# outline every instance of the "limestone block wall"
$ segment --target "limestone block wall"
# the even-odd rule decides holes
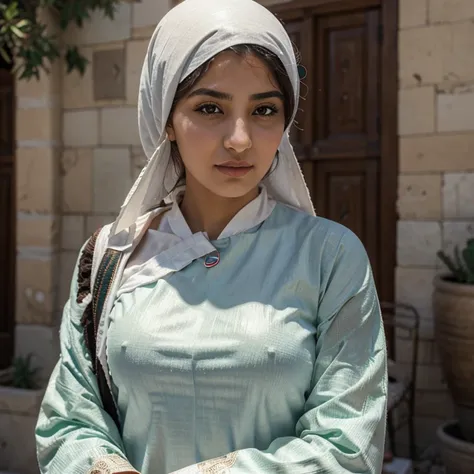
[[[17,219],[16,310],[16,355],[25,355],[31,352],[35,355],[34,364],[42,367],[44,376],[48,376],[55,362],[57,355],[57,331],[55,324],[54,311],[58,295],[57,276],[59,253],[60,208],[58,199],[59,167],[61,136],[61,72],[60,65],[56,64],[51,68],[49,75],[43,74],[40,81],[17,81],[15,85],[16,101],[16,183],[17,195],[16,199]],[[55,24],[43,13],[53,32]]]
[[[437,249],[452,250],[455,244],[464,244],[467,238],[474,235],[474,63],[472,56],[474,49],[474,2],[470,0],[400,0],[399,35],[399,190],[398,209],[399,215],[396,284],[397,299],[415,305],[422,315],[417,392],[416,419],[419,445],[423,447],[433,441],[435,430],[440,420],[453,415],[452,404],[444,382],[433,334],[433,319],[431,303],[433,277],[440,271],[444,271],[436,256]]]
[[[83,29],[71,29],[64,39],[77,45],[90,62],[85,75],[63,73],[62,102],[63,123],[62,134],[63,150],[60,162],[60,196],[62,223],[60,243],[60,269],[58,311],[62,307],[68,296],[70,278],[81,245],[98,227],[113,220],[134,180],[144,165],[146,160],[142,152],[137,125],[137,100],[140,74],[148,43],[154,28],[171,6],[171,0],[145,0],[135,3],[124,3],[120,5],[114,22],[96,15]]]

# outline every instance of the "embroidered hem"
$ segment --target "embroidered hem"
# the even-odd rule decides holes
[[[101,457],[95,462],[87,474],[107,474],[130,473],[134,473],[139,474],[128,461],[124,459],[119,456],[114,454]]]
[[[235,464],[237,458],[238,452],[233,452],[226,455],[216,458],[201,462],[195,465],[189,466],[174,472],[171,474],[227,474],[231,471],[228,470]]]

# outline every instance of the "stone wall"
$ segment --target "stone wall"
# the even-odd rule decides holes
[[[17,105],[16,114],[16,128],[17,232],[16,333],[16,355],[25,355],[30,352],[35,354],[34,364],[42,367],[44,378],[49,375],[57,357],[57,333],[54,314],[58,294],[57,277],[59,250],[60,208],[58,199],[59,168],[61,135],[61,107],[60,102],[61,80],[61,68],[58,63],[52,67],[49,75],[43,74],[40,81],[17,81],[15,88]],[[50,21],[50,31],[54,30],[54,22]]]
[[[452,403],[446,389],[433,336],[433,318],[431,304],[433,278],[442,268],[436,256],[437,249],[452,250],[455,244],[464,244],[467,238],[474,235],[474,63],[472,56],[474,49],[474,2],[470,0],[400,0],[399,62],[399,133],[400,137],[399,182],[398,265],[396,275],[396,287],[397,299],[415,305],[422,315],[417,389],[416,422],[419,444],[422,448],[434,440],[435,430],[441,420],[453,415]]]
[[[64,39],[80,46],[80,51],[91,61],[83,77],[77,73],[63,74],[62,100],[63,110],[63,128],[62,132],[63,150],[61,162],[61,204],[62,220],[58,311],[67,299],[71,274],[81,245],[98,227],[113,220],[134,180],[145,163],[138,134],[137,117],[137,100],[140,73],[149,40],[156,25],[171,6],[171,0],[148,0],[137,3],[124,3],[120,5],[114,21],[95,16],[82,30],[71,29]]]

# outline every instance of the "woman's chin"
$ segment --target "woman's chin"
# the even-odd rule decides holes
[[[243,180],[229,179],[226,183],[220,184],[217,186],[212,186],[210,189],[213,193],[222,198],[235,199],[241,198],[247,196],[255,190],[256,191],[258,187],[258,183],[252,182],[247,181],[246,184]]]

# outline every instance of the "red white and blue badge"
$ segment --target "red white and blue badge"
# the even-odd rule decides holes
[[[204,260],[204,264],[206,268],[211,268],[217,266],[220,261],[220,256],[219,252],[216,250],[205,256]]]

